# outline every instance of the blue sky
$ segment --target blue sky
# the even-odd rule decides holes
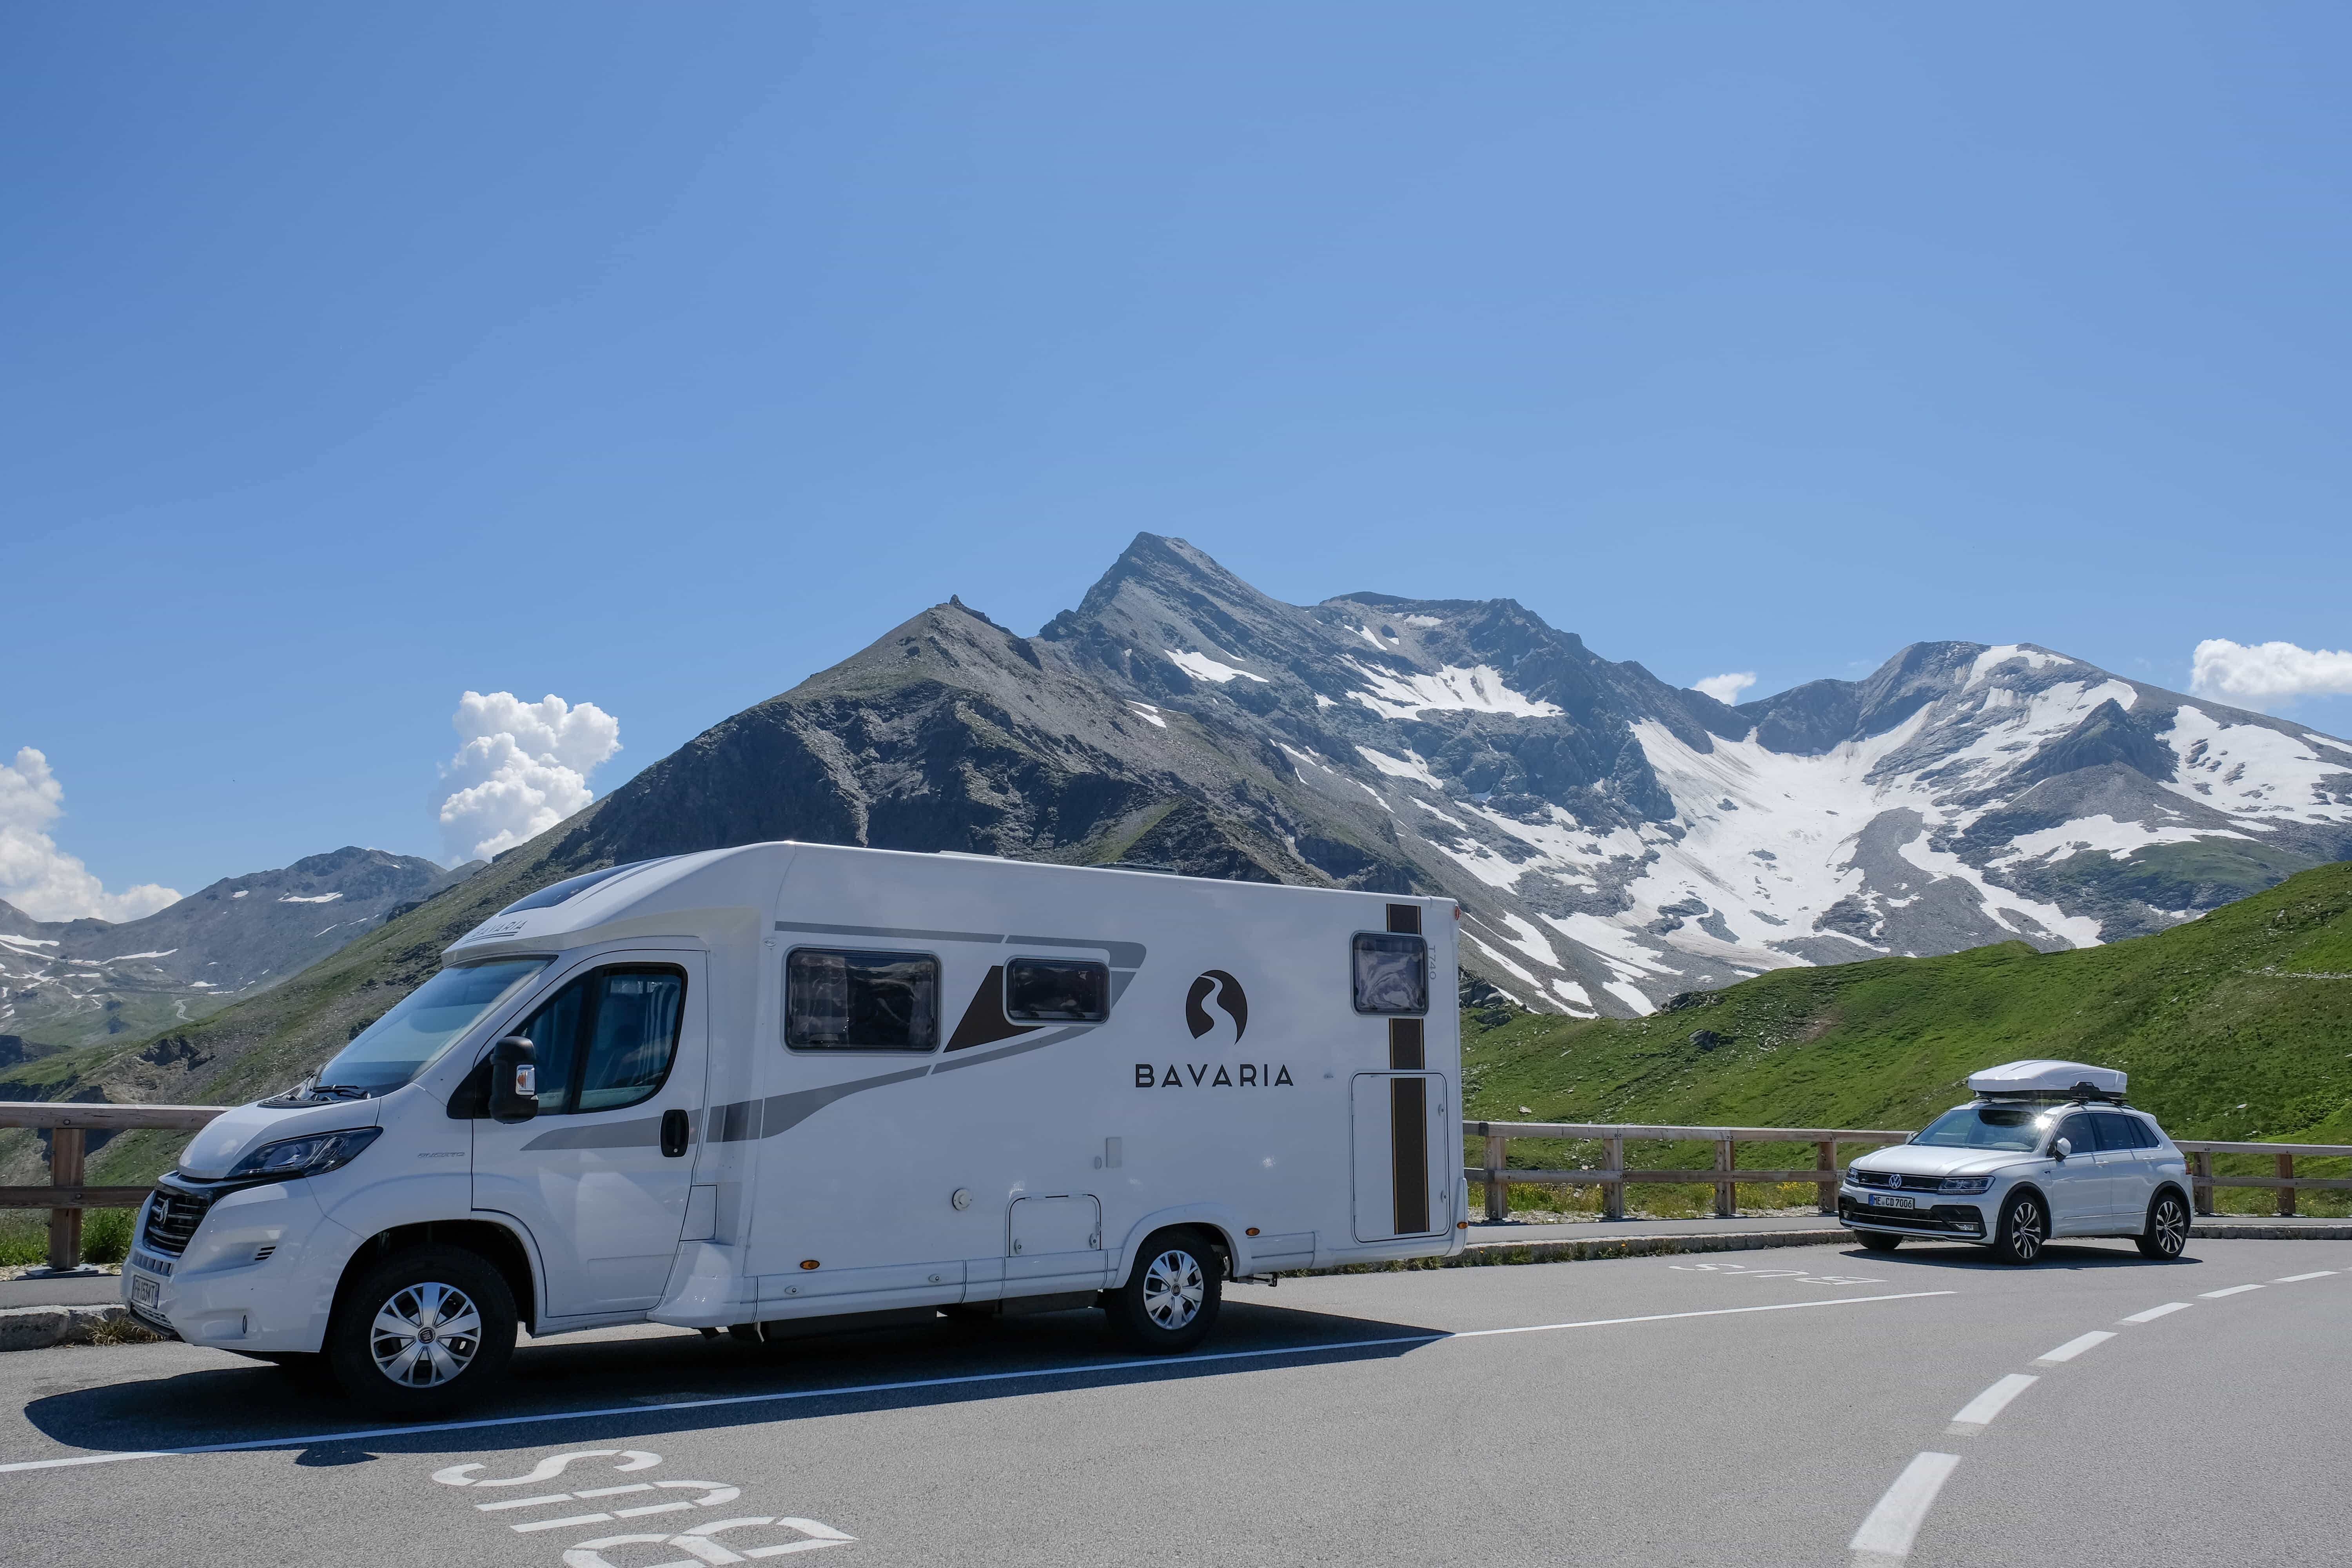
[[[2177,688],[2201,638],[2347,647],[2352,13],[2326,5],[1276,6],[13,6],[0,24],[0,511],[9,648],[0,756],[39,748],[64,794],[47,832],[107,885],[195,886],[350,842],[441,857],[433,808],[466,689],[596,704],[620,729],[598,790],[953,593],[1024,632],[1075,602],[1137,529],[1184,535],[1276,595],[1510,596],[1675,681],[1753,670],[1762,691],[1866,669],[1918,638],[2035,641]],[[2352,732],[2352,696],[2307,696],[2286,710]]]

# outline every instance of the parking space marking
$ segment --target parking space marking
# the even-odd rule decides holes
[[[2319,1270],[2313,1272],[2286,1277],[2270,1282],[2275,1284],[2300,1282],[2333,1276],[2337,1270]]]
[[[1799,1268],[1761,1268],[1736,1263],[1702,1263],[1669,1264],[1668,1268],[1676,1271],[1716,1274],[1722,1277],[1744,1279],[1777,1279],[1806,1284],[1852,1286],[1888,1282],[1883,1277],[1858,1277],[1815,1273]]]
[[[2200,1293],[2200,1300],[2214,1300],[2236,1295],[2265,1288],[2262,1284],[2249,1283]]]
[[[2109,1331],[2095,1331],[2084,1334],[2037,1358],[2037,1364],[2053,1364],[2070,1361],[2087,1351],[2118,1336]]]
[[[1958,1292],[1944,1289],[1651,1314],[1501,1328],[1295,1344],[1262,1349],[1055,1366],[868,1384],[719,1396],[373,1428],[0,1463],[0,1473],[45,1470],[203,1454],[261,1450],[596,1419],[637,1417],[672,1411],[779,1404],[933,1388],[978,1385],[1139,1371],[1174,1372],[1187,1367],[1377,1348],[1416,1346],[1461,1340],[1735,1315],[1744,1315],[1948,1297]],[[534,1474],[500,1484],[518,1484],[539,1478]],[[461,1465],[443,1475],[483,1468]],[[601,1455],[633,1451],[603,1449]]]
[[[2119,1321],[2125,1324],[2137,1324],[2148,1322],[2182,1310],[2189,1310],[2194,1303],[2187,1302],[2171,1302],[2123,1318]]]
[[[1916,1455],[1874,1506],[1848,1544],[1855,1568],[1904,1562],[1907,1558],[1918,1531],[1941,1489],[1960,1461],[1958,1455],[1924,1451]]]
[[[1948,1430],[1955,1435],[1972,1436],[1979,1433],[2021,1393],[2039,1380],[2036,1375],[2011,1373],[2002,1377],[1974,1398],[1952,1417]]]

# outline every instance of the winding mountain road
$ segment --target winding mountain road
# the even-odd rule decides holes
[[[682,1568],[823,1551],[850,1564],[1406,1563],[2115,1564],[2352,1562],[2339,1459],[2352,1440],[2352,1243],[2200,1239],[2179,1264],[2149,1264],[2123,1244],[2058,1245],[2039,1268],[2010,1270],[1970,1249],[1916,1247],[1887,1257],[1843,1247],[1328,1278],[1234,1289],[1211,1354],[1144,1364],[1118,1352],[1089,1312],[841,1338],[766,1352],[672,1330],[635,1330],[526,1344],[509,1394],[465,1422],[387,1432],[267,1367],[180,1344],[26,1352],[0,1358],[0,1495],[12,1564],[414,1563]]]

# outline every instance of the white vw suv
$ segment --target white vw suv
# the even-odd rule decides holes
[[[2150,1116],[2122,1104],[2125,1073],[2071,1062],[2026,1060],[1991,1068],[1968,1079],[1978,1099],[1948,1111],[1906,1143],[1873,1152],[1853,1162],[1841,1185],[1837,1216],[1869,1249],[1892,1250],[1907,1236],[1990,1245],[2005,1262],[2031,1263],[2052,1237],[2129,1237],[2147,1258],[2168,1260],[2180,1256],[2191,1224],[2186,1158]]]

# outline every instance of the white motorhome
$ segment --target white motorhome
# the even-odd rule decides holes
[[[1208,1331],[1228,1278],[1459,1251],[1467,1217],[1460,1139],[1456,913],[1452,901],[786,842],[646,861],[568,879],[517,901],[448,948],[442,971],[385,1013],[299,1089],[223,1115],[196,1136],[142,1213],[123,1276],[130,1308],[189,1342],[289,1363],[320,1355],[352,1393],[392,1410],[445,1407],[496,1379],[521,1322],[536,1336],[646,1321],[765,1340],[840,1326],[1100,1305],[1132,1343],[1184,1350]]]

